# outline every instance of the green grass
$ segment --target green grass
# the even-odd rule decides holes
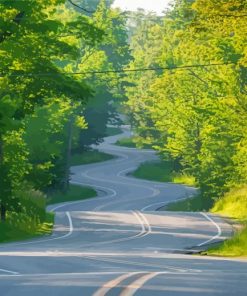
[[[240,222],[242,225],[241,231],[239,229],[232,239],[226,241],[222,244],[214,248],[209,249],[206,253],[210,255],[225,256],[247,256],[247,186],[237,189],[233,189],[222,198],[217,201],[211,211],[214,213],[222,215],[233,218]]]
[[[185,184],[189,186],[196,186],[196,181],[194,177],[185,173],[173,173],[172,176],[172,182],[174,183],[181,184]]]
[[[133,138],[122,138],[118,140],[117,141],[115,144],[115,145],[125,147],[132,148],[136,148],[136,143],[135,143]]]
[[[242,220],[246,220],[247,218],[247,186],[241,188],[232,190],[228,193],[222,198],[217,201],[212,209],[212,212],[215,213],[224,215],[230,217]]]
[[[27,216],[23,214],[13,213],[7,213],[7,218],[5,222],[0,222],[0,231],[1,235],[0,238],[0,242],[3,243],[26,240],[39,237],[44,235],[48,235],[52,233],[54,222],[54,213],[47,213],[44,222],[40,222]]]
[[[185,174],[177,173],[173,172],[173,165],[172,161],[164,161],[160,162],[147,162],[140,165],[132,174],[134,176],[138,178],[161,182],[169,182],[180,183],[192,186],[195,186],[195,179],[191,176]]]
[[[246,257],[247,255],[247,222],[245,222],[243,227],[242,230],[237,232],[232,239],[227,240],[222,244],[216,247],[212,248],[202,254],[204,254],[218,256],[238,257],[242,256]]]
[[[131,148],[146,149],[152,149],[152,146],[147,144],[142,145],[142,146],[137,144],[137,141],[135,137],[130,137],[126,138],[122,138],[117,141],[116,141],[115,145],[125,147]]]
[[[106,135],[109,136],[114,136],[122,133],[122,129],[118,127],[107,127],[106,131]]]
[[[101,162],[113,159],[115,157],[111,155],[106,153],[101,152],[97,150],[89,150],[91,151],[86,151],[80,154],[76,154],[72,155],[70,162],[70,165],[73,166],[87,164]]]
[[[82,200],[94,197],[98,196],[97,195],[97,193],[93,188],[89,187],[85,187],[74,185],[70,185],[70,187],[67,193],[56,192],[52,194],[48,195],[47,200],[47,204],[49,205],[64,202],[73,201]]]
[[[169,204],[164,208],[168,211],[185,211],[190,212],[207,211],[211,208],[212,204],[212,201],[204,198],[200,195],[196,195],[195,197],[189,198],[185,200],[179,201],[172,203]]]
[[[54,219],[54,213],[46,213],[44,221],[40,222],[40,220],[36,218],[31,218],[23,213],[18,213],[8,212],[6,222],[0,222],[0,243],[7,242],[21,241],[38,237],[51,234],[53,229]],[[93,188],[87,187],[83,187],[75,185],[71,185],[69,190],[66,194],[55,192],[57,193],[50,194],[47,198],[47,204],[53,204],[62,202],[73,201],[81,200],[97,196],[97,192]]]

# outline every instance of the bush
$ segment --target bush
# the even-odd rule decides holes
[[[20,203],[20,209],[18,215],[23,218],[24,216],[26,217],[30,217],[31,220],[37,221],[37,223],[40,223],[44,221],[46,217],[46,196],[42,193],[39,191],[32,189],[28,189],[26,190],[20,191],[16,193],[17,196]]]
[[[221,245],[215,248],[210,249],[207,253],[211,255],[230,256],[247,256],[247,186],[243,186],[242,188],[233,189],[217,201],[212,209],[212,212],[233,218],[238,219],[242,224],[242,228],[239,230],[237,232],[233,238],[229,240],[227,240]]]
[[[212,209],[212,212],[225,215],[234,218],[245,220],[247,219],[247,186],[245,186],[241,188],[233,189],[229,192],[222,198],[218,199]]]

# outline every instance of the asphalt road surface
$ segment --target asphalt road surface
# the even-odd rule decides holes
[[[102,163],[72,167],[72,183],[93,186],[98,190],[99,197],[83,201],[57,205],[49,209],[56,211],[56,222],[53,235],[26,242],[0,245],[0,296],[7,296],[68,296],[132,296],[158,296],[169,295],[175,296],[238,295],[247,295],[247,261],[239,259],[215,258],[191,254],[232,235],[232,227],[220,218],[207,213],[180,213],[155,211],[159,208],[172,201],[185,198],[194,194],[196,189],[180,185],[153,182],[136,179],[127,174],[132,171],[142,162],[157,159],[153,151],[124,148],[113,145],[119,136],[107,138],[98,148],[114,155],[115,159]]]

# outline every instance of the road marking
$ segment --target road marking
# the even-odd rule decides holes
[[[161,192],[157,189],[155,189],[151,187],[144,186],[140,184],[134,184],[130,182],[126,183],[127,182],[116,181],[105,179],[91,177],[87,175],[83,175],[86,177],[91,180],[96,181],[104,182],[118,185],[121,184],[119,185],[124,185],[136,187],[143,188],[147,189],[153,192],[151,196],[147,196],[150,197],[152,197],[160,193]],[[126,179],[128,179],[127,177]]]
[[[106,295],[109,291],[117,286],[123,281],[137,274],[144,274],[141,272],[132,272],[134,273],[130,273],[124,274],[106,283],[98,290],[92,295],[95,296],[102,296]]]
[[[130,272],[126,274],[124,274],[106,283],[92,295],[95,296],[106,296],[107,293],[111,291],[115,288],[119,287],[122,282],[132,277],[138,275],[136,276],[140,275],[140,277],[129,285],[124,288],[119,296],[133,296],[146,282],[159,275],[168,274],[172,274],[170,273],[172,272],[150,272],[152,273],[145,271],[141,272]],[[171,273],[173,274],[181,274],[176,272],[176,273]]]
[[[97,181],[114,184],[121,185],[125,185],[149,190],[153,193],[150,195],[146,196],[146,198],[151,198],[158,195],[160,192],[160,190],[153,188],[149,186],[145,186],[140,184],[135,184],[131,182],[114,181],[112,180],[99,178],[95,178],[88,175],[88,173],[98,169],[99,168],[94,168],[92,169],[87,171],[83,173],[81,173],[81,176],[83,176],[90,180]],[[98,211],[101,210],[109,205],[109,204],[112,205],[112,203],[109,203],[102,205],[95,208],[94,210]],[[123,202],[123,200],[115,202],[114,203],[114,204]],[[124,177],[120,177],[127,180],[130,178]],[[141,199],[140,197],[140,200],[143,200],[143,195]],[[139,199],[135,199],[136,202]],[[121,171],[120,172],[121,174]]]
[[[147,231],[146,235],[150,234],[152,231],[150,224],[148,220],[145,216],[145,215],[140,212],[138,212],[138,213],[142,218],[145,223],[146,227],[147,227]]]
[[[129,236],[124,238],[116,239],[108,241],[99,242],[90,244],[82,245],[82,247],[86,247],[90,246],[101,245],[112,243],[116,243],[123,242],[146,236],[148,233],[148,231],[146,231],[145,226],[143,222],[139,216],[137,212],[132,211],[132,212],[136,217],[140,223],[141,227],[141,231],[137,234],[132,236]]]
[[[122,176],[123,173],[130,172],[136,169],[137,167],[136,165],[135,167],[131,167],[120,171],[116,174],[118,175],[116,176],[124,178],[124,176]],[[126,177],[126,174],[125,175]]]
[[[141,235],[142,235],[146,233],[145,225],[144,224],[141,218],[140,217],[138,212],[133,212],[135,211],[131,212],[135,215],[138,220],[140,224],[142,229],[141,233],[138,234]]]
[[[217,229],[217,235],[214,236],[210,239],[197,245],[199,247],[200,247],[207,244],[216,239],[220,238],[221,234],[222,236],[222,231],[219,225],[210,217],[205,213],[201,212],[200,214],[203,216],[213,224]]]
[[[4,269],[0,269],[0,272],[2,272],[13,275],[17,275],[20,273],[12,271]]]
[[[132,296],[148,281],[160,274],[159,272],[151,272],[153,273],[149,273],[142,276],[133,282],[125,288],[124,289],[121,293],[120,296]]]
[[[69,224],[69,232],[64,236],[62,237],[65,238],[69,236],[73,233],[73,225],[71,217],[69,212],[66,212],[67,218],[68,216]]]

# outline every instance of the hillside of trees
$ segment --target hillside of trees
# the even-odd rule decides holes
[[[134,60],[130,62],[127,69],[150,68],[157,69],[153,71],[139,71],[129,74],[127,78],[131,86],[126,88],[127,101],[125,105],[128,114],[139,144],[150,144],[158,151],[163,159],[171,158],[180,170],[195,177],[197,183],[204,197],[215,200],[221,197],[232,188],[244,186],[247,180],[247,139],[246,134],[247,112],[247,58],[246,43],[247,3],[239,0],[228,1],[198,0],[193,1],[177,0],[163,19],[151,14],[144,16],[136,14],[136,19],[131,21],[139,25],[134,27],[130,44]]]

